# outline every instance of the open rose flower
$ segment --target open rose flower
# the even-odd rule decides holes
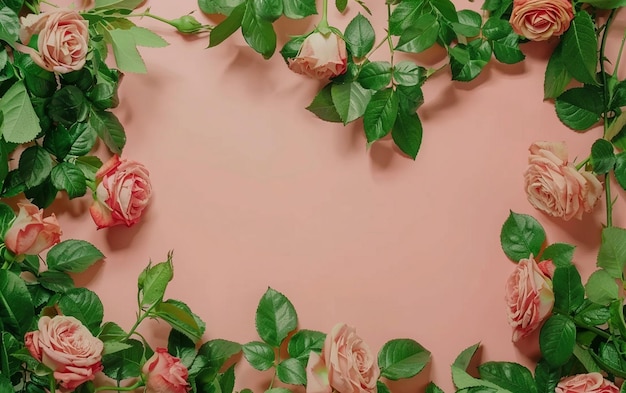
[[[181,363],[179,358],[174,357],[168,353],[167,349],[163,348],[157,348],[154,354],[143,366],[142,371],[146,377],[146,393],[185,393],[189,389],[189,385],[187,381],[188,371],[186,367]]]
[[[71,10],[59,10],[54,12],[35,14],[30,14],[21,19],[20,39],[23,45],[17,45],[19,50],[30,55],[34,62],[42,68],[49,71],[63,74],[81,69],[85,64],[89,40],[88,23],[78,12]],[[37,44],[38,51],[27,46],[33,35],[38,35]]]
[[[67,316],[56,316],[52,318],[43,315],[38,322],[38,331],[28,332],[25,336],[25,345],[32,356],[54,371],[53,375],[63,388],[72,391],[83,383],[94,379],[96,373],[102,370],[101,357],[103,350],[103,343],[92,335],[88,329],[79,321],[73,317]]]
[[[529,165],[524,174],[526,191],[529,202],[536,208],[554,217],[559,217],[567,221],[573,218],[581,219],[584,212],[591,212],[601,196],[603,191],[603,187],[594,174],[585,170],[579,171],[572,165],[568,163],[568,155],[566,145],[560,142],[535,142],[530,147]]]
[[[338,392],[345,393],[376,393],[376,384],[380,374],[376,359],[369,347],[356,333],[356,329],[345,324],[336,324],[326,338],[322,353],[328,372],[328,381],[331,388]]]
[[[290,69],[295,72],[301,74],[317,79],[323,80],[343,74],[346,70],[347,64],[347,56],[345,43],[340,37],[333,33],[323,34],[319,32],[315,32],[306,37],[297,56],[288,61]]]
[[[611,382],[603,378],[602,374],[595,372],[592,373],[575,375],[562,379],[557,385],[554,393],[619,393],[619,388]]]
[[[328,370],[322,357],[317,353],[312,351],[309,355],[307,365],[305,369],[307,378],[306,393],[331,393],[332,390],[329,384],[328,377]]]
[[[573,7],[570,0],[514,0],[512,13],[510,18],[510,22],[515,32],[520,35],[532,41],[543,41],[548,39],[553,36],[560,36],[568,29],[573,18]]]
[[[96,180],[97,186],[94,200],[90,208],[91,215],[98,228],[103,228],[123,224],[130,226],[138,222],[151,197],[152,190],[148,170],[141,164],[134,161],[122,159],[115,155],[96,172]]]
[[[551,313],[554,303],[554,296],[551,280],[543,273],[534,258],[520,260],[515,270],[507,280],[505,298],[507,306],[507,315],[509,323],[513,329],[512,341],[516,342],[525,337],[538,328],[541,324]]]
[[[43,210],[34,205],[29,202],[22,202],[17,204],[19,208],[18,214],[5,235],[5,244],[7,248],[17,255],[25,254],[28,255],[36,255],[60,241],[60,237],[62,232],[54,213],[47,217],[43,218]]]

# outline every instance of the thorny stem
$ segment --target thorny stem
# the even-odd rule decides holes
[[[577,171],[584,167],[590,160],[590,157],[587,157],[586,159],[575,165],[575,167]]]
[[[176,28],[177,26],[167,19],[151,13],[147,10],[142,13],[131,14],[124,16],[127,17],[148,17],[159,21],[167,24]],[[209,31],[213,29],[213,26],[209,25],[203,25],[199,27],[197,32],[201,32],[204,30],[209,30]]]
[[[327,18],[328,12],[328,0],[323,0],[322,5],[322,14],[321,19],[318,25],[317,26],[317,30],[323,34],[326,34],[330,32],[329,26]]]

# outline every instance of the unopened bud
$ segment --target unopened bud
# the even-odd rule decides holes
[[[177,19],[170,20],[169,24],[176,28],[179,32],[187,34],[193,34],[198,32],[202,30],[203,25],[199,22],[191,15],[185,15]]]

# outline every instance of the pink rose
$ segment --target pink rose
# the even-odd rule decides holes
[[[538,262],[538,267],[541,272],[548,278],[551,279],[553,278],[556,267],[553,262],[552,260],[545,260]]]
[[[595,373],[581,374],[572,376],[561,379],[556,388],[554,393],[618,393],[619,389],[616,385],[605,379],[603,377],[600,373],[594,372]]]
[[[43,210],[28,202],[17,203],[19,210],[18,214],[5,236],[5,243],[7,248],[17,255],[25,254],[30,255],[36,255],[60,241],[60,237],[62,232],[58,222],[53,213],[49,217],[43,218]]]
[[[154,354],[143,366],[142,371],[146,376],[146,393],[185,393],[189,389],[189,385],[187,381],[188,371],[186,367],[181,363],[179,358],[174,357],[168,353],[167,349],[163,348],[157,348]]]
[[[319,32],[314,32],[305,39],[296,58],[289,59],[289,68],[293,71],[317,79],[323,80],[343,74],[346,70],[347,64],[347,58],[345,42],[333,32],[325,35]]]
[[[103,343],[92,335],[89,330],[73,317],[67,316],[56,316],[52,318],[43,315],[38,321],[38,331],[28,332],[25,336],[25,344],[32,356],[54,371],[53,375],[63,388],[72,391],[83,383],[94,379],[96,373],[102,370],[101,357],[103,350]]]
[[[18,45],[19,50],[30,55],[34,62],[42,68],[52,72],[63,73],[79,70],[84,66],[88,49],[89,36],[88,23],[78,12],[69,10],[59,10],[55,12],[36,14],[30,14],[21,19],[20,39],[23,45]],[[29,42],[33,35],[38,35],[37,47],[38,51],[26,46]]]
[[[530,40],[537,41],[543,41],[548,39],[553,36],[560,36],[568,29],[573,18],[573,7],[571,1],[567,0],[514,0],[513,10],[510,18],[510,22],[515,32],[520,35]]]
[[[331,388],[342,393],[375,393],[377,389],[376,385],[380,372],[376,359],[369,347],[356,333],[355,329],[345,324],[337,324],[327,336],[324,345],[322,353],[328,372],[328,380]]]
[[[100,168],[96,174],[96,182],[97,186],[90,212],[94,221],[99,229],[122,224],[130,226],[138,222],[151,197],[152,190],[148,170],[140,163],[129,160],[122,160],[115,154],[111,159]]]
[[[331,393],[332,390],[329,384],[328,377],[328,370],[322,358],[315,352],[310,352],[309,358],[305,369],[307,377],[306,393]]]
[[[509,323],[513,328],[512,342],[516,342],[525,337],[538,328],[543,321],[550,315],[554,304],[554,296],[551,280],[546,277],[539,267],[534,258],[520,260],[515,270],[508,279],[506,283],[505,294],[505,298],[507,306],[507,315]]]
[[[560,142],[536,142],[530,146],[529,166],[524,174],[526,191],[529,202],[536,208],[554,217],[559,217],[565,220],[573,218],[581,219],[584,212],[591,212],[601,196],[604,188],[593,173],[585,171],[579,171],[572,165],[567,162],[567,149],[565,144]]]

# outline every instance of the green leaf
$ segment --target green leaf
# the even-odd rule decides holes
[[[597,304],[606,305],[612,301],[618,299],[619,293],[619,288],[614,278],[605,270],[599,269],[590,275],[585,288],[589,300]]]
[[[551,260],[556,267],[566,267],[570,265],[572,261],[575,248],[575,246],[569,244],[563,243],[555,243],[545,248],[541,255],[540,261],[547,260]]]
[[[20,81],[13,84],[4,94],[0,100],[0,106],[3,118],[0,127],[0,132],[5,141],[21,144],[31,141],[42,131],[39,123],[39,119],[33,108],[31,101],[23,82]]]
[[[602,230],[602,240],[597,258],[597,266],[605,269],[610,275],[612,277],[621,279],[626,261],[626,230],[618,227],[607,227]]]
[[[398,113],[399,103],[398,98],[392,88],[386,88],[375,93],[368,104],[365,111],[363,122],[364,128],[368,143],[370,143],[380,139],[388,134],[394,125]]]
[[[77,273],[82,272],[95,263],[105,257],[103,253],[90,243],[83,240],[64,240],[53,247],[47,252],[46,261],[49,269],[68,272]]]
[[[538,255],[542,245],[546,238],[545,232],[537,220],[528,215],[511,212],[509,216],[502,227],[500,238],[503,251],[511,261],[518,262],[522,259],[528,259],[531,255],[535,256]]]
[[[62,125],[60,123],[57,127],[49,130],[44,137],[43,146],[46,150],[56,157],[57,161],[62,161],[66,157],[69,152],[71,147],[71,143],[69,131]]]
[[[314,114],[321,119],[326,121],[333,122],[341,122],[341,118],[337,112],[332,101],[331,90],[332,82],[321,89],[311,103],[306,109]]]
[[[493,41],[503,39],[509,36],[514,32],[509,22],[498,17],[491,16],[485,23],[482,29],[483,35],[486,39]]]
[[[150,30],[146,28],[136,26],[132,26],[128,31],[131,33],[135,43],[137,47],[138,46],[154,48],[160,48],[165,47],[169,45],[162,37]]]
[[[391,64],[386,61],[376,61],[374,62],[370,62],[364,65],[361,70],[358,77],[358,81],[365,89],[379,90],[385,88],[391,83],[392,71]]]
[[[591,162],[593,170],[596,174],[605,174],[612,170],[616,162],[616,158],[613,150],[613,145],[608,141],[604,139],[597,139],[593,144],[591,148]]]
[[[496,40],[492,42],[493,50],[496,59],[502,63],[507,64],[514,64],[519,62],[525,59],[524,53],[520,50],[519,45],[519,37],[516,33],[511,33],[511,34],[503,38]]]
[[[21,361],[14,356],[22,347],[22,344],[10,333],[3,331],[0,335],[0,369],[2,372],[0,375],[12,376],[21,370]],[[2,390],[2,385],[0,382],[0,391],[10,392],[13,389],[7,390]]]
[[[609,320],[610,316],[610,311],[608,307],[593,303],[588,299],[585,306],[579,310],[575,316],[575,320],[579,321],[590,326],[596,326],[604,324]]]
[[[98,331],[103,318],[103,306],[97,295],[93,292],[85,288],[73,288],[62,295],[58,302],[58,307],[63,315],[72,316],[82,322],[93,334]]]
[[[105,375],[116,380],[121,380],[133,377],[137,377],[141,375],[141,371],[144,361],[144,348],[141,342],[131,339],[125,342],[131,346],[129,348],[109,354],[103,354],[102,359],[103,371]]]
[[[345,10],[347,6],[348,0],[335,0],[335,4],[337,9],[340,13],[343,13]]]
[[[395,339],[388,342],[383,346],[378,355],[378,363],[382,376],[391,380],[396,380],[410,378],[418,374],[430,361],[430,352],[414,340],[408,339]]]
[[[492,53],[491,47],[487,41],[475,40],[466,45],[459,44],[452,48],[449,53],[450,57],[450,64],[453,77],[452,80],[465,81],[470,81],[477,77],[485,66],[490,60]]]
[[[326,334],[321,332],[302,329],[294,334],[289,341],[287,351],[291,358],[295,358],[302,362],[306,363],[311,351],[315,352],[319,354],[323,347],[326,336]]]
[[[196,356],[196,352],[195,343],[186,336],[176,330],[172,329],[168,337],[168,352],[174,356],[180,359],[182,364],[189,368],[192,364]]]
[[[83,172],[86,178],[93,180],[95,179],[95,175],[97,171],[102,165],[102,163],[98,157],[92,156],[83,156],[76,159],[75,163]]]
[[[548,364],[545,359],[541,359],[536,365],[535,372],[535,376],[536,386],[539,393],[554,393],[557,385],[561,378],[561,367],[553,367]]]
[[[52,270],[48,270],[41,273],[41,275],[37,278],[42,287],[54,292],[63,293],[75,287],[73,279],[66,273]]]
[[[111,38],[111,43],[117,67],[123,72],[146,73],[147,71],[145,64],[137,49],[137,44],[133,33],[127,29],[112,29],[107,31]]]
[[[34,307],[24,280],[14,273],[0,268],[0,324],[3,326],[3,330],[14,334],[18,336],[23,337],[26,332],[29,331],[34,321]]]
[[[264,371],[267,370],[273,366],[275,359],[275,354],[273,348],[269,345],[265,343],[256,341],[247,343],[242,346],[243,353],[246,360],[252,367],[260,371]]]
[[[275,347],[279,346],[291,331],[295,330],[297,326],[297,315],[294,307],[290,301],[282,294],[269,287],[262,297],[257,308],[255,320],[257,332],[263,341]]]
[[[125,9],[132,10],[138,7],[144,1],[140,0],[96,0],[94,7],[96,9],[113,9],[111,8],[120,9]]]
[[[398,147],[403,152],[413,159],[415,159],[419,151],[421,145],[423,129],[420,119],[416,113],[408,114],[403,111],[399,111],[392,129],[392,137],[395,143]]]
[[[560,43],[553,52],[548,62],[545,73],[544,80],[544,99],[555,98],[562,94],[565,90],[572,78],[567,69],[565,59],[562,53],[562,44]]]
[[[52,183],[58,190],[66,190],[66,191],[70,200],[71,199],[85,195],[87,188],[85,176],[81,170],[73,164],[65,162],[62,162],[53,168],[50,175]]]
[[[229,16],[211,30],[209,40],[209,47],[213,47],[219,44],[239,29],[241,26],[247,3],[244,2],[233,9]]]
[[[395,49],[404,52],[419,53],[433,46],[437,40],[440,28],[438,19],[431,14],[424,14],[416,20],[415,24],[412,25],[402,32],[401,36]]]
[[[205,356],[207,360],[206,369],[211,372],[217,373],[222,367],[228,359],[237,354],[242,350],[242,346],[239,344],[234,342],[221,339],[216,339],[205,342],[198,350],[198,354]]]
[[[331,95],[333,103],[344,124],[351,122],[362,116],[372,96],[372,91],[365,89],[357,82],[351,82],[343,84],[333,84],[331,87]]]
[[[173,279],[173,266],[171,256],[169,253],[167,261],[151,266],[149,265],[141,274],[138,286],[140,290],[140,303],[142,307],[149,307],[159,302],[163,299],[168,283]]]
[[[67,128],[77,122],[83,122],[87,117],[89,113],[89,107],[88,102],[82,91],[77,87],[72,85],[68,85],[55,92],[47,109],[51,119],[62,124]]]
[[[53,161],[49,153],[44,149],[36,145],[25,149],[20,156],[19,163],[19,173],[28,188],[32,188],[43,183],[50,174],[53,165]]]
[[[580,362],[585,368],[587,372],[591,373],[592,372],[602,372],[601,368],[598,365],[587,349],[585,349],[577,343],[574,348],[574,355]]]
[[[452,365],[452,379],[455,386],[457,387],[458,391],[465,391],[462,389],[476,388],[476,392],[482,392],[486,393],[490,392],[505,393],[512,393],[505,389],[503,389],[489,381],[477,379],[468,374],[466,370],[471,360],[479,346],[479,344],[475,344],[461,352]]]
[[[77,123],[72,125],[68,131],[69,135],[69,141],[71,146],[68,153],[69,154],[77,156],[83,156],[89,153],[94,146],[98,136],[96,129],[85,123]]]
[[[394,65],[393,72],[393,78],[398,85],[403,86],[413,86],[420,85],[424,82],[425,78],[426,70],[422,67],[410,61],[401,61]]]
[[[600,119],[603,109],[603,104],[602,97],[598,89],[589,86],[572,88],[566,91],[556,98],[555,103],[555,107],[558,118],[567,126],[576,131],[583,131],[588,129],[597,123]]]
[[[615,177],[622,189],[626,190],[626,152],[621,152],[615,156],[616,162],[614,172]]]
[[[614,9],[626,6],[626,0],[586,0],[583,2],[589,4],[594,7],[602,9]]]
[[[513,393],[536,393],[537,391],[532,373],[526,368],[520,364],[509,362],[487,362],[479,366],[479,372],[482,379],[489,381]]]
[[[8,44],[12,46],[18,40],[19,36],[20,25],[18,15],[10,8],[6,6],[0,8],[0,41],[4,41]]]
[[[245,10],[241,24],[242,33],[247,44],[258,53],[262,55],[265,59],[269,59],[273,54],[276,48],[276,34],[271,23],[267,21],[260,19],[255,15],[253,7],[248,5]]]
[[[482,19],[481,15],[477,12],[470,10],[462,10],[457,12],[457,15],[459,22],[452,23],[452,27],[455,32],[459,35],[467,37],[474,37],[480,34],[480,28],[482,23]]]
[[[16,63],[23,73],[25,85],[29,93],[38,97],[51,97],[57,89],[57,85],[54,73],[47,71],[36,64],[29,55],[18,55],[15,57]]]
[[[234,371],[235,367],[235,364],[233,364],[223,373],[219,375],[219,380],[221,391],[221,393],[232,393],[234,388],[235,379],[235,375]]]
[[[103,341],[122,341],[126,339],[127,334],[120,326],[113,322],[107,322],[102,325],[102,329],[98,335],[98,338]]]
[[[598,44],[593,21],[587,12],[577,12],[568,29],[561,38],[562,44],[563,58],[568,60],[565,63],[567,70],[575,79],[583,83],[595,85],[596,83],[597,52]]]
[[[541,330],[539,339],[541,352],[543,356],[551,366],[556,367],[563,365],[569,360],[573,353],[574,347],[576,340],[576,327],[573,321],[567,317],[562,315],[552,315],[544,324]]]
[[[280,51],[280,53],[284,60],[286,64],[289,64],[289,59],[295,58],[298,54],[306,37],[307,36],[291,36],[289,41],[285,43],[283,47]]]
[[[198,0],[198,4],[200,9],[205,13],[210,14],[221,14],[229,16],[236,7],[245,2],[245,0]]]
[[[166,301],[158,303],[151,313],[151,316],[159,318],[170,324],[170,326],[190,338],[194,343],[200,340],[205,329],[205,323],[196,315],[195,315],[185,303],[173,299],[169,299]]]
[[[398,96],[399,104],[399,110],[406,114],[414,114],[419,106],[423,105],[424,99],[423,93],[419,85],[407,86],[400,85],[396,87],[396,95]]]
[[[269,22],[273,22],[279,18],[283,13],[283,0],[253,0],[252,3],[256,16],[261,19],[265,20]]]
[[[291,358],[285,360],[278,364],[276,370],[278,378],[281,382],[296,385],[306,385],[307,381],[306,373],[305,368],[297,359]]]
[[[354,57],[365,57],[373,47],[375,39],[375,33],[370,21],[359,13],[348,25],[346,28],[344,36],[347,48]]]
[[[283,10],[285,16],[291,19],[300,19],[304,18],[308,16],[317,14],[317,12],[315,0],[283,0]]]
[[[100,111],[92,109],[89,118],[88,123],[91,128],[95,130],[97,134],[103,141],[112,153],[121,154],[123,148],[126,142],[126,136],[122,125],[113,113],[106,111]]]
[[[603,370],[622,378],[626,377],[626,365],[623,359],[620,355],[620,352],[613,342],[601,342],[599,346],[599,354],[597,355],[591,351],[590,353],[594,359],[600,366]]]
[[[6,231],[10,228],[12,222],[16,216],[15,213],[11,207],[4,203],[0,202],[0,238],[4,239]]]
[[[583,303],[585,292],[580,275],[574,265],[570,265],[565,267],[556,267],[553,278],[553,287],[555,298],[554,308],[565,313],[572,313]]]

